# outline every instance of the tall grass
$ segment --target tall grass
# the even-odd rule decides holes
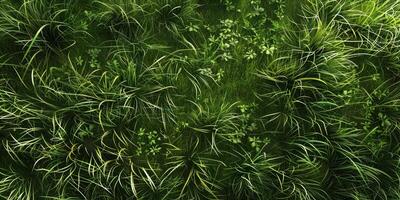
[[[394,200],[400,198],[399,147],[400,118],[399,61],[399,0],[300,0],[295,3],[287,1],[255,1],[135,0],[98,0],[94,2],[26,0],[22,1],[0,0],[0,44],[9,45],[0,47],[0,167],[0,199],[28,199],[155,199],[240,199],[348,200]]]

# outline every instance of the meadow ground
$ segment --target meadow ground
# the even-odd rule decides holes
[[[92,0],[0,0],[0,199],[19,200],[123,200],[216,199],[239,200],[400,200],[400,0]]]

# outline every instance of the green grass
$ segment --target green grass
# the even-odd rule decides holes
[[[400,200],[400,75],[400,29],[400,0],[252,0],[102,0],[90,1],[0,0],[0,199],[21,200],[139,199],[160,200],[179,199],[292,200]]]

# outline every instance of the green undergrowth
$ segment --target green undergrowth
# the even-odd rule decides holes
[[[149,200],[192,199],[274,200],[279,199],[302,200],[400,200],[400,29],[400,0],[394,0],[109,0],[84,1],[70,0],[0,0],[0,199],[20,200],[137,199]]]

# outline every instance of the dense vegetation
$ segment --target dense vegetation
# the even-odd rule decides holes
[[[0,198],[14,200],[142,199],[147,200],[191,199],[268,200],[284,199],[297,200],[400,200],[400,0],[97,0],[93,1],[69,0],[0,0]]]

